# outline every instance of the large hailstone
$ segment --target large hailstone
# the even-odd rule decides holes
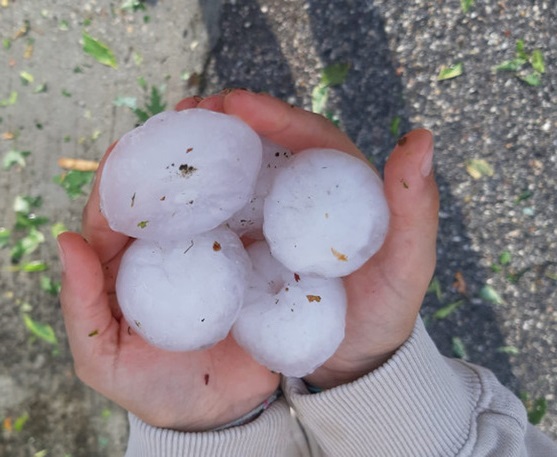
[[[276,144],[262,137],[262,162],[253,194],[246,205],[232,216],[226,223],[229,227],[241,236],[246,235],[255,240],[263,240],[263,210],[264,200],[270,191],[274,175],[277,169],[285,166],[292,154],[290,150],[282,146]]]
[[[282,373],[287,376],[302,377],[312,372],[332,356],[344,338],[346,306],[346,296],[342,281],[338,278],[320,278],[301,275],[289,271],[271,256],[268,246],[265,242],[260,241],[249,246],[248,251],[253,266],[251,276],[249,277],[245,303],[233,328],[233,335],[236,341],[251,354],[254,359],[271,370]]]
[[[289,269],[300,274],[314,274],[326,277],[340,277],[348,275],[362,266],[382,245],[388,229],[389,211],[384,195],[382,181],[365,162],[348,154],[330,149],[308,149],[295,155],[284,168],[276,173],[271,190],[264,203],[264,234],[274,257]]]
[[[260,137],[246,124],[236,117],[201,109],[191,109],[178,112],[172,111],[161,113],[151,118],[143,125],[123,136],[109,156],[104,167],[100,184],[101,209],[111,228],[135,238],[177,240],[213,229],[224,222],[247,203],[253,192],[257,176],[260,169],[262,149]]]
[[[142,240],[135,240],[123,255],[117,278],[116,291],[120,306],[128,324],[148,342],[159,348],[175,351],[190,351],[208,347],[227,337],[243,302],[250,261],[238,236],[228,229],[220,227],[212,231],[177,242]]]

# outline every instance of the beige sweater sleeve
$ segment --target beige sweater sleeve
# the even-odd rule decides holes
[[[557,456],[557,445],[528,424],[524,408],[520,400],[500,384],[490,371],[468,363],[443,357],[438,351],[425,329],[423,323],[419,321],[410,339],[385,365],[355,382],[316,394],[309,394],[303,382],[289,377],[283,383],[283,390],[302,423],[315,438],[322,449],[324,456],[337,457],[454,456],[464,457],[499,456],[503,457],[524,456]]]
[[[557,457],[557,445],[536,429],[528,425],[525,411],[519,399],[499,383],[490,371],[464,362],[445,358],[440,354],[419,320],[410,339],[385,365],[355,382],[316,394],[309,394],[302,380],[289,378],[282,383],[285,397],[275,402],[254,421],[246,425],[205,433],[183,433],[151,427],[130,414],[130,435],[126,457],[383,457],[483,457]],[[297,426],[286,399],[294,409],[305,430]]]

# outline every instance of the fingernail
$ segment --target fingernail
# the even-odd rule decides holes
[[[65,254],[58,237],[57,236],[57,241],[59,257],[61,266],[61,270],[63,274],[65,271]]]
[[[432,172],[433,166],[434,144],[433,140],[433,136],[430,131],[430,140],[425,153],[422,159],[421,168],[421,173],[424,178],[429,176]]]

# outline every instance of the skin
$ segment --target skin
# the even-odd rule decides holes
[[[82,381],[153,426],[185,431],[204,431],[229,422],[250,411],[274,392],[279,384],[279,376],[259,365],[229,337],[209,350],[184,353],[165,352],[150,346],[134,333],[122,317],[114,292],[114,281],[120,259],[130,241],[128,237],[112,231],[100,212],[97,180],[83,213],[82,234],[67,232],[59,235],[60,257],[63,265],[61,303],[76,372]],[[439,199],[432,170],[433,138],[429,131],[421,129],[408,133],[395,147],[384,169],[385,191],[391,213],[389,234],[381,250],[359,270],[344,279],[348,297],[346,337],[336,353],[321,367],[304,379],[315,387],[328,388],[351,382],[381,366],[410,336],[434,269]],[[311,147],[336,148],[366,160],[349,138],[323,117],[289,105],[268,95],[233,89],[204,99],[197,97],[185,98],[175,108],[179,110],[200,107],[238,116],[261,135],[296,152]],[[110,147],[99,167],[100,175]]]

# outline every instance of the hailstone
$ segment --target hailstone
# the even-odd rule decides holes
[[[187,351],[200,349],[211,346],[227,336],[237,316],[243,301],[246,288],[246,278],[250,268],[250,261],[238,236],[227,228],[220,227],[211,231],[175,242],[136,239],[126,251],[120,264],[116,285],[116,290],[121,310],[129,325],[148,342],[159,348],[175,351]]]
[[[235,117],[203,109],[163,112],[151,118],[143,125],[123,136],[108,157],[101,177],[100,188],[101,210],[112,229],[136,238],[150,239],[178,240],[210,230],[220,225],[246,204],[252,195],[261,163],[262,148],[260,138],[247,124]]]
[[[261,136],[262,144],[262,165],[256,183],[254,192],[246,205],[236,213],[227,221],[227,225],[233,230],[241,236],[246,235],[255,240],[263,240],[263,209],[264,199],[269,193],[274,175],[278,169],[284,166],[292,155],[290,150],[282,146],[278,145]]]
[[[291,272],[272,257],[267,244],[260,240],[247,248],[253,267],[248,282],[248,288],[244,305],[233,327],[233,335],[236,341],[254,357],[258,362],[274,371],[282,373],[287,376],[302,377],[312,372],[332,356],[344,338],[346,306],[346,295],[341,278],[323,278],[306,276]]]
[[[364,161],[342,152],[330,149],[308,149],[297,154],[275,175],[271,189],[264,203],[264,218],[263,231],[274,257],[290,270],[302,274],[313,274],[325,277],[343,277],[359,269],[382,245],[388,229],[389,211],[384,195],[382,181]]]

